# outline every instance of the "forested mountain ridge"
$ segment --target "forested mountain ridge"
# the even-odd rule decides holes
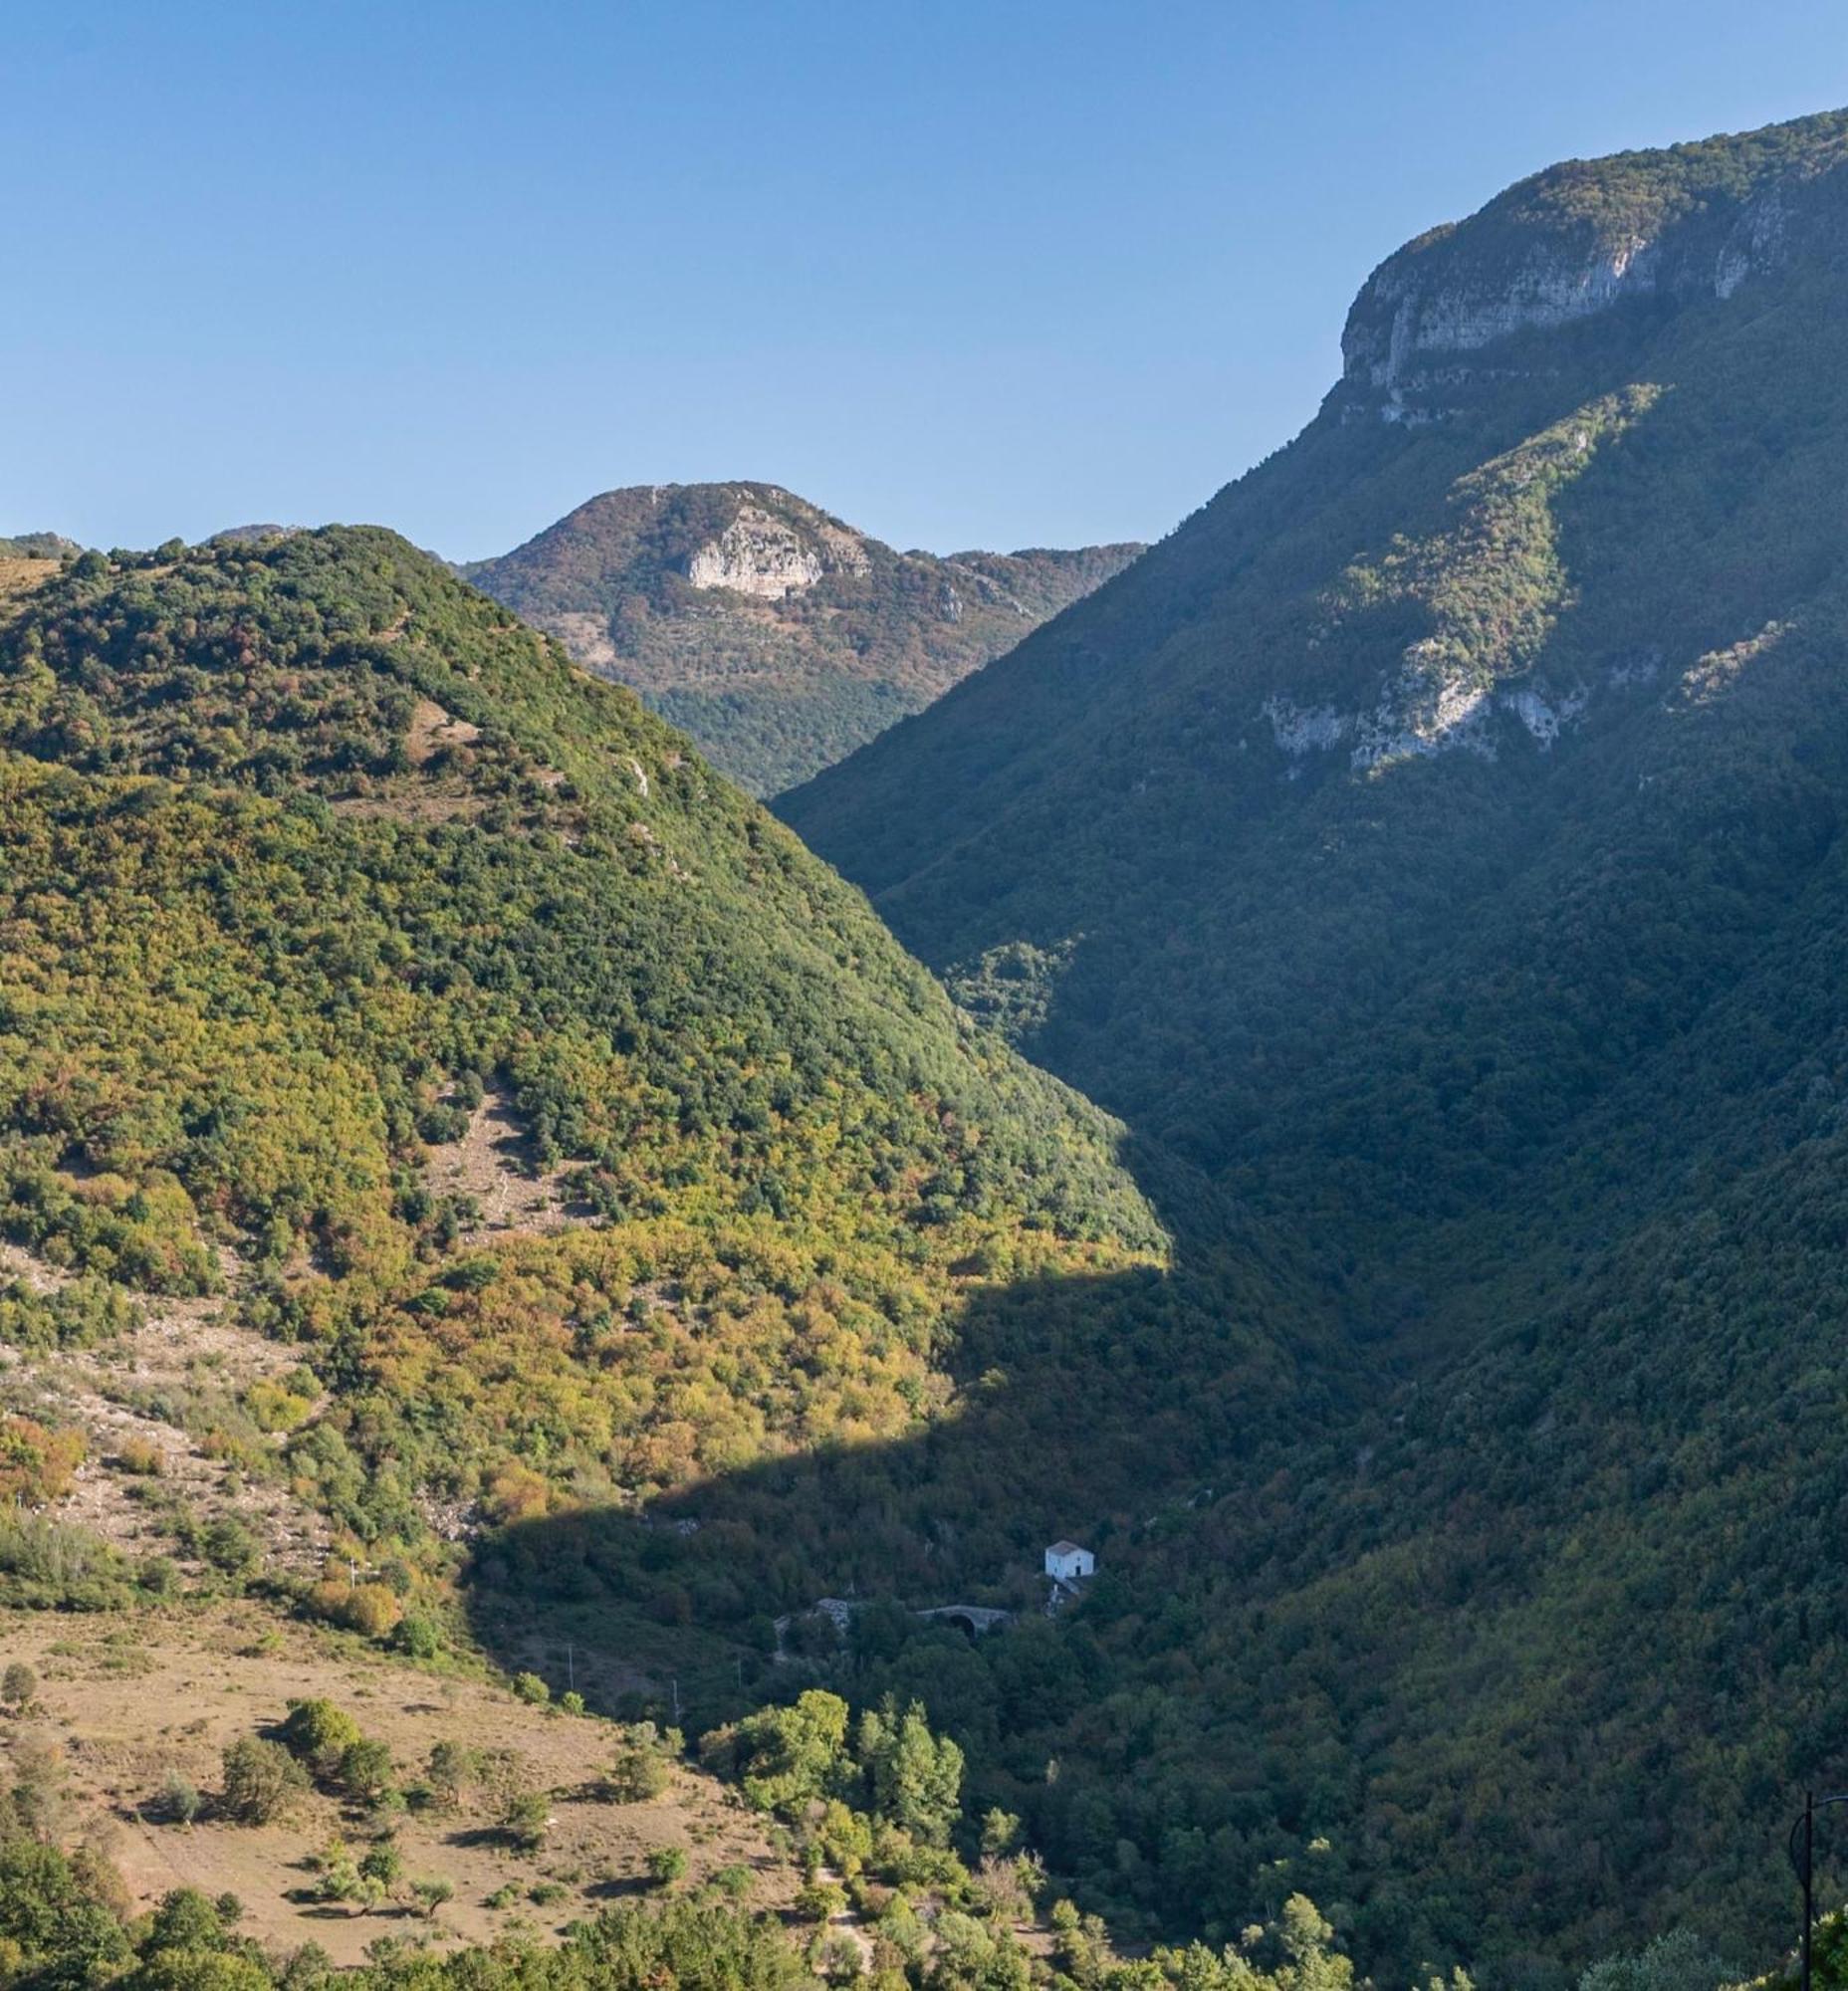
[[[469,579],[566,644],[580,665],[635,688],[650,706],[687,731],[722,771],[760,794],[804,778],[931,699],[1123,567],[1143,550],[1137,545],[940,555],[896,552],[775,485],[740,483],[624,488],[593,498],[511,553],[462,567]]]
[[[950,1303],[973,1280],[1146,1261],[1161,1234],[1116,1163],[1103,1117],[970,1028],[841,884],[624,691],[584,677],[556,648],[386,532],[338,529],[248,547],[221,544],[118,566],[94,553],[15,601],[0,640],[0,773],[5,790],[7,976],[0,1004],[0,1227],[53,1264],[179,1293],[216,1287],[220,1245],[247,1264],[249,1318],[302,1341],[328,1374],[368,1390],[376,1472],[348,1516],[368,1534],[423,1536],[409,1502],[417,1484],[530,1511],[542,1480],[654,1492],[719,1456],[906,1427],[933,1403]],[[485,1095],[500,1099],[545,1190],[523,1192],[526,1220],[495,1222],[431,1172],[426,1153],[469,1140]],[[653,1279],[649,1334],[633,1333],[631,1287]],[[720,1391],[723,1419],[692,1408]]]
[[[1840,935],[1848,929],[1848,583],[1838,491],[1848,464],[1848,116],[1836,112],[1754,134],[1550,169],[1386,261],[1349,314],[1342,377],[1309,427],[1090,599],[778,806],[809,843],[865,885],[898,934],[1049,1065],[1305,1248],[1346,1324],[1377,1403],[1294,1449],[1276,1477],[1222,1473],[1196,1522],[1146,1546],[1085,1615],[1113,1662],[1123,1721],[1144,1710],[1137,1798],[1042,1822],[1049,1855],[1169,1916],[1266,1857],[1264,1810],[1332,1841],[1342,1911],[1364,1957],[1470,1955],[1508,1982],[1556,1983],[1559,1964],[1679,1916],[1729,1941],[1772,1939],[1785,1878],[1755,1850],[1837,1746],[1848,1623],[1829,1539],[1845,1497],[1838,1238],[1848,1230],[1839,1100],[1848,1047]]]

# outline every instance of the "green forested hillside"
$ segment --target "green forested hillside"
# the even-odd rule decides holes
[[[672,1680],[649,1710],[708,1733],[708,1758],[746,1778],[749,1709],[798,1694],[827,1662],[803,1614],[826,1588],[1025,1607],[1019,1661],[1052,1679],[1066,1666],[1034,1577],[1042,1543],[1074,1514],[1181,1500],[1203,1446],[1243,1444],[1246,1421],[1307,1417],[1321,1312],[1289,1253],[1189,1173],[1150,1159],[1171,1221],[1198,1235],[1186,1266],[1117,1153],[1123,1131],[959,1012],[839,880],[641,707],[385,531],[337,530],[79,560],[18,584],[0,624],[0,1335],[9,1343],[8,1400],[53,1353],[108,1345],[155,1308],[212,1377],[252,1327],[287,1352],[235,1399],[125,1390],[154,1433],[199,1417],[202,1446],[230,1449],[237,1484],[286,1493],[318,1521],[322,1564],[271,1560],[235,1517],[206,1526],[162,1485],[165,1454],[123,1444],[108,1465],[189,1550],[190,1576],[46,1515],[0,1527],[0,1605],[140,1613],[123,1647],[162,1639],[161,1617],[240,1589],[419,1664],[470,1651],[469,1626],[530,1696],[577,1682]],[[786,1822],[852,1883],[888,1983],[1027,1991],[1029,1959],[1010,1933],[1018,1821],[979,1822],[1012,1779],[994,1731],[961,1803],[951,1774],[928,1820],[902,1818],[867,1723],[840,1737]],[[102,1856],[73,1856],[56,1762],[11,1736],[21,1795],[0,1801],[0,1976],[31,1984],[87,1959],[136,1981],[268,1984],[273,1968],[199,1895],[134,1918]],[[1261,1885],[1218,1953],[1173,1951],[1136,1985],[1345,1982],[1308,1902]],[[628,1943],[649,1969],[660,1928],[618,1913],[544,1956],[521,1947],[375,1981],[623,1984]],[[87,1433],[7,1419],[8,1490],[57,1508]],[[744,1943],[774,1981],[808,1981],[779,1937],[708,1900],[681,1960]],[[934,1682],[968,1681],[974,1652],[955,1629],[897,1616],[891,1654]],[[1132,1987],[1074,1910],[1056,1952],[1073,1985]],[[913,1715],[893,1715],[895,1744],[959,1766]],[[832,1885],[814,1881],[798,1920],[822,1945]],[[900,1667],[870,1697],[919,1694]],[[799,1624],[781,1667],[773,1613]]]
[[[687,731],[720,769],[755,792],[769,794],[805,778],[930,700],[1127,564],[1142,549],[1135,545],[939,555],[895,552],[774,485],[738,484],[622,488],[592,499],[519,549],[464,568],[469,578],[536,626],[558,636],[583,666],[629,685],[655,710]]]
[[[1555,168],[1382,265],[1349,317],[1346,373],[1311,426],[1096,596],[779,806],[973,1005],[1302,1253],[1347,1336],[1349,1381],[1319,1438],[1200,1468],[1213,1498],[1124,1548],[1069,1632],[1097,1655],[1098,1684],[1059,1718],[1017,1709],[1019,1770],[1055,1753],[1062,1773],[1036,1813],[1048,1851],[1120,1911],[1212,1914],[1293,1842],[1326,1835],[1336,1912],[1367,1958],[1472,1955],[1503,1982],[1554,1982],[1560,1964],[1680,1917],[1727,1942],[1772,1940],[1788,1879],[1765,1851],[1805,1782],[1839,1777],[1848,1618],[1832,1547],[1845,1494],[1840,1083],[1848,1048],[1840,936],[1848,927],[1848,584],[1841,508],[1848,118],[1834,114],[1743,138]],[[1072,1772],[1117,1748],[1134,1784]]]
[[[1472,1966],[1486,1983],[1558,1991],[1592,1958],[1682,1926],[1675,1954],[1761,1968],[1788,1919],[1778,1840],[1794,1790],[1838,1779],[1848,1623],[1835,1546],[1848,1496],[1842,1366],[1848,582],[1842,566],[1844,119],[1552,171],[1387,261],[1349,319],[1346,375],[1306,433],[1080,605],[784,805],[958,991],[959,1010],[841,881],[656,719],[388,533],[335,530],[11,574],[0,641],[0,1233],[37,1279],[0,1290],[0,1334],[29,1353],[107,1339],[126,1307],[218,1289],[291,1367],[245,1390],[250,1457],[319,1517],[328,1572],[269,1574],[275,1597],[409,1653],[479,1642],[540,1693],[579,1679],[691,1733],[807,1850],[898,1928],[889,1874],[1021,1840],[1121,1935],[1212,1944],[1111,1971],[1074,1917],[1054,1954],[1080,1991],[1343,1980],[1306,1895],[1379,1984]],[[0,1601],[154,1607],[173,1579],[17,1517],[0,1534]],[[730,519],[679,548],[713,586],[800,574],[813,548]],[[1025,1959],[975,1933],[903,1961],[914,1985],[1021,1989]],[[9,1489],[56,1501],[71,1470],[61,1431],[8,1419]],[[903,1734],[918,1789],[955,1761],[964,1791],[902,1846],[888,1827],[916,1796],[864,1741]],[[1040,1554],[1067,1534],[1100,1556],[1080,1596],[1049,1598]],[[1115,1122],[1002,1046],[1003,1029],[1123,1118]],[[624,1922],[585,1936],[656,1968],[652,1939]],[[917,1609],[1011,1613],[984,1638]],[[24,1852],[89,1917],[96,1889]]]
[[[1113,1162],[1110,1124],[968,1026],[834,878],[622,691],[587,680],[547,643],[386,533],[336,530],[248,548],[220,545],[120,568],[94,554],[19,602],[0,642],[0,799],[7,864],[0,1043],[0,1226],[47,1261],[174,1293],[216,1286],[220,1244],[244,1261],[249,1317],[295,1340],[344,1405],[305,1458],[364,1537],[419,1539],[414,1489],[530,1514],[549,1484],[618,1501],[786,1446],[902,1431],[941,1398],[944,1343],[961,1294],[1006,1277],[1119,1268],[1162,1248],[1149,1213]],[[495,1171],[550,1181],[531,1221],[494,1225],[427,1169],[430,1144],[461,1143],[485,1094],[500,1098],[524,1145]],[[346,1456],[357,1445],[377,1469],[361,1485]]]

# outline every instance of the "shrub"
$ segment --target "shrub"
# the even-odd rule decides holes
[[[318,1697],[293,1702],[278,1734],[284,1745],[318,1777],[334,1776],[346,1751],[362,1738],[356,1719],[328,1699]]]
[[[281,1744],[254,1737],[241,1737],[226,1746],[223,1756],[224,1780],[220,1803],[226,1815],[240,1823],[262,1825],[282,1815],[298,1792],[306,1787],[307,1778],[300,1764]]]
[[[394,1765],[390,1749],[382,1741],[360,1737],[347,1745],[339,1759],[338,1782],[348,1794],[362,1801],[374,1799],[389,1787],[393,1779]]]
[[[380,1583],[351,1584],[341,1578],[332,1578],[315,1585],[306,1600],[311,1611],[324,1619],[373,1639],[381,1639],[394,1630],[403,1615],[401,1602],[389,1587]]]
[[[471,1754],[462,1744],[444,1739],[431,1746],[426,1767],[426,1779],[433,1801],[442,1809],[452,1809],[459,1803],[462,1792],[472,1774]]]
[[[224,1516],[210,1524],[204,1532],[200,1545],[206,1560],[228,1576],[239,1577],[248,1573],[256,1566],[262,1555],[261,1543],[249,1527],[234,1516]]]
[[[39,1687],[39,1677],[29,1663],[16,1660],[8,1664],[0,1678],[0,1698],[13,1713],[21,1712],[35,1700]]]
[[[825,1922],[844,1910],[847,1904],[845,1892],[836,1883],[811,1878],[798,1892],[794,1903],[797,1913],[805,1919],[819,1923]]]
[[[131,1437],[122,1441],[116,1452],[116,1462],[120,1470],[133,1476],[161,1476],[165,1469],[165,1453],[150,1440]]]
[[[403,1875],[402,1857],[394,1843],[383,1839],[369,1848],[359,1863],[359,1871],[361,1878],[376,1884],[387,1895],[396,1887]]]
[[[269,1434],[294,1432],[306,1421],[313,1408],[312,1402],[271,1381],[261,1380],[251,1385],[245,1396],[245,1406],[261,1431]]]
[[[394,1643],[399,1651],[414,1659],[426,1660],[435,1659],[442,1650],[442,1636],[437,1622],[426,1614],[412,1613],[403,1617],[396,1628]]]
[[[502,1805],[499,1822],[501,1831],[521,1851],[536,1852],[543,1847],[551,1822],[551,1797],[547,1792],[516,1791],[510,1793]]]
[[[36,1507],[58,1499],[67,1490],[86,1449],[82,1434],[74,1430],[53,1431],[28,1418],[13,1416],[0,1418],[0,1502]]]
[[[512,1682],[514,1692],[521,1700],[534,1704],[543,1704],[550,1700],[550,1687],[543,1678],[529,1670],[517,1674]]]
[[[672,1846],[651,1848],[647,1854],[645,1862],[650,1877],[661,1886],[670,1887],[685,1876],[688,1866],[688,1857],[684,1849]]]
[[[203,1800],[197,1788],[187,1779],[176,1771],[169,1771],[163,1780],[157,1795],[157,1802],[161,1815],[171,1822],[190,1826],[197,1820],[203,1808]]]
[[[659,1750],[635,1730],[617,1748],[603,1786],[609,1798],[618,1803],[643,1802],[658,1796],[668,1783],[668,1768]]]

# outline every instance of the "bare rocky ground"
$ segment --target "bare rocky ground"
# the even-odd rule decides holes
[[[50,1353],[0,1348],[0,1402],[48,1423],[82,1429],[89,1452],[59,1513],[134,1555],[176,1554],[166,1516],[174,1501],[184,1502],[202,1523],[234,1516],[256,1532],[271,1566],[294,1574],[319,1572],[330,1536],[325,1518],[296,1500],[281,1481],[239,1471],[215,1454],[209,1437],[215,1416],[234,1413],[253,1383],[279,1381],[297,1366],[291,1351],[236,1323],[230,1301],[220,1296],[181,1299],[135,1296],[143,1314],[141,1326],[98,1348]],[[69,1276],[15,1245],[0,1242],[0,1282],[18,1280],[40,1291],[55,1288]],[[239,1267],[226,1253],[227,1284],[233,1284]],[[127,1462],[137,1451],[144,1469],[130,1470]],[[280,1451],[280,1433],[265,1442]]]
[[[465,1227],[464,1236],[474,1239],[513,1232],[555,1231],[574,1220],[562,1183],[564,1170],[539,1171],[532,1159],[530,1133],[510,1092],[491,1086],[474,1110],[466,1132],[458,1142],[428,1145],[425,1180],[433,1196],[461,1196],[470,1199],[480,1214],[476,1221]]]
[[[426,1938],[439,1949],[519,1929],[547,1935],[610,1902],[648,1892],[647,1853],[676,1846],[687,1854],[686,1889],[731,1867],[747,1870],[750,1903],[779,1910],[791,1902],[802,1879],[737,1796],[704,1774],[676,1766],[660,1798],[627,1805],[605,1800],[598,1781],[617,1744],[613,1724],[530,1705],[485,1682],[426,1674],[313,1627],[284,1623],[252,1601],[124,1618],[0,1612],[0,1665],[23,1659],[40,1673],[38,1700],[28,1715],[0,1720],[0,1750],[11,1772],[20,1751],[51,1745],[61,1758],[70,1828],[108,1852],[140,1907],[181,1885],[239,1897],[246,1929],[285,1954],[313,1940],[343,1965],[362,1961],[366,1945],[383,1934]],[[545,1849],[524,1855],[501,1842],[488,1793],[470,1788],[454,1813],[409,1810],[391,1820],[407,1880],[446,1879],[456,1892],[429,1920],[402,1900],[363,1910],[313,1899],[315,1859],[339,1835],[356,1860],[383,1827],[320,1791],[300,1798],[284,1821],[257,1828],[212,1818],[224,1744],[280,1721],[291,1698],[326,1696],[353,1715],[366,1735],[384,1741],[408,1782],[439,1740],[520,1752],[537,1787],[554,1793]],[[207,1796],[207,1811],[190,1827],[169,1819],[161,1786],[176,1774]]]

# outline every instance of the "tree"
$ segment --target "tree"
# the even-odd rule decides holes
[[[279,1732],[280,1739],[317,1777],[329,1778],[337,1773],[344,1753],[362,1738],[356,1719],[328,1699],[316,1697],[294,1702]]]
[[[147,1942],[152,1949],[216,1949],[222,1947],[226,1931],[215,1905],[199,1890],[188,1887],[172,1890],[164,1896],[153,1911]]]
[[[645,1863],[651,1878],[662,1887],[671,1887],[685,1876],[688,1866],[688,1857],[684,1849],[671,1846],[654,1847],[647,1852]]]
[[[964,1761],[963,1751],[952,1739],[932,1736],[921,1705],[914,1701],[900,1716],[889,1701],[881,1709],[869,1710],[860,1718],[857,1753],[870,1778],[874,1814],[897,1824],[930,1846],[944,1846],[960,1813],[960,1795]]]
[[[1680,1927],[1660,1935],[1639,1952],[1607,1956],[1590,1965],[1579,1977],[1577,1991],[1711,1991],[1732,1975],[1694,1930]]]
[[[0,1700],[15,1714],[22,1712],[36,1699],[39,1687],[39,1678],[33,1667],[24,1661],[16,1660],[9,1663],[0,1677]]]
[[[227,1745],[223,1753],[223,1784],[220,1803],[227,1816],[241,1823],[256,1825],[266,1824],[281,1815],[308,1782],[302,1767],[282,1745],[257,1737],[241,1737]]]
[[[728,1739],[748,1798],[761,1808],[796,1818],[809,1802],[832,1793],[846,1769],[847,1703],[838,1696],[816,1688],[805,1691],[793,1706],[765,1708],[737,1724],[733,1731],[717,1731],[702,1741],[702,1754],[720,1754]]]
[[[462,1793],[472,1774],[471,1753],[464,1745],[444,1738],[431,1746],[424,1774],[433,1799],[440,1808],[451,1811],[459,1804]]]
[[[429,1877],[413,1881],[411,1891],[425,1919],[434,1919],[440,1907],[453,1898],[455,1889],[449,1880],[439,1877]]]
[[[370,1847],[359,1862],[358,1872],[361,1880],[381,1897],[389,1898],[403,1877],[402,1857],[394,1843],[385,1839]]]

